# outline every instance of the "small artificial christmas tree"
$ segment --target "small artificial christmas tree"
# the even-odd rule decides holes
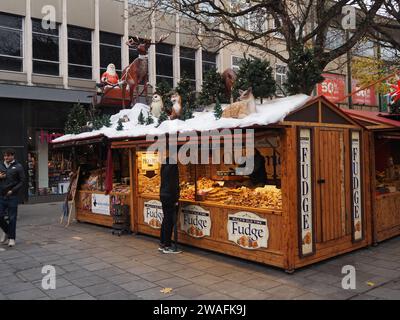
[[[176,89],[176,92],[181,96],[182,100],[182,114],[180,118],[182,120],[187,120],[193,117],[193,111],[196,106],[195,105],[196,100],[194,84],[193,83],[186,75],[185,73],[184,73]]]
[[[214,109],[214,115],[216,120],[220,119],[222,116],[223,111],[221,105],[221,104],[218,99],[217,99]]]
[[[143,125],[145,124],[145,119],[142,111],[141,109],[138,119],[138,124]]]
[[[163,112],[161,113],[159,119],[158,117],[158,122],[157,127],[161,125],[161,123],[167,120],[168,120],[168,116],[166,112],[165,111],[161,111]]]
[[[272,68],[267,60],[262,60],[258,58],[251,59],[249,58],[245,58],[241,65],[239,70],[237,74],[237,79],[234,84],[233,91],[233,96],[236,100],[239,96],[239,89],[246,90],[251,87],[255,98],[265,98],[274,96],[276,89],[276,83],[273,76],[272,72]]]
[[[124,127],[123,124],[123,120],[121,119],[118,120],[118,125],[116,129],[118,131],[123,131]]]
[[[157,83],[156,90],[157,93],[162,97],[164,108],[167,112],[171,112],[172,108],[172,104],[171,99],[170,101],[172,89],[168,82],[164,80],[160,81],[162,82]]]
[[[206,72],[203,83],[201,92],[199,96],[197,104],[201,106],[207,106],[214,103],[218,100],[224,102],[230,102],[225,95],[225,86],[221,74],[217,72],[217,71],[214,67]]]
[[[318,62],[315,58],[313,49],[307,48],[302,47],[304,46],[297,46],[293,51],[292,55],[289,59],[287,79],[285,86],[289,94],[292,95],[302,93],[310,95],[314,89],[315,85],[323,81],[325,79],[322,75],[323,70]]]
[[[96,115],[93,120],[92,122],[93,130],[99,130],[104,127],[109,127],[111,126],[110,117],[106,115],[101,115],[103,116],[97,115]]]
[[[150,125],[154,123],[154,121],[151,114],[149,112],[148,115],[146,119],[146,125]]]
[[[68,134],[78,134],[82,132],[88,121],[87,113],[80,103],[74,105],[69,114],[65,125],[65,133]]]

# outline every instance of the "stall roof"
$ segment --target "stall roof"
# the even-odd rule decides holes
[[[390,115],[389,113],[378,112],[376,111],[372,111],[354,110],[342,109],[344,112],[352,117],[364,122],[367,128],[374,130],[389,129],[393,129],[400,128],[400,122],[386,117]]]
[[[137,120],[141,111],[146,118],[150,108],[146,105],[138,103],[131,109],[125,109],[116,114],[111,117],[111,127],[91,132],[87,132],[76,135],[65,135],[53,141],[54,144],[63,144],[67,142],[90,139],[94,137],[104,136],[109,139],[120,140],[143,137],[149,135],[156,135],[195,132],[199,132],[222,129],[245,128],[256,126],[264,126],[278,123],[283,120],[286,116],[299,109],[312,99],[311,97],[303,94],[296,95],[267,101],[262,104],[257,104],[257,113],[250,115],[243,119],[222,118],[218,120],[215,119],[212,108],[202,112],[195,112],[193,118],[186,121],[176,120],[167,120],[157,127],[157,119],[154,117],[154,124],[148,125],[139,125]],[[129,121],[124,123],[124,130],[120,131],[116,130],[120,118],[128,117]]]

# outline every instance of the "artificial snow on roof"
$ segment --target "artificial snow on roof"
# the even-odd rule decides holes
[[[277,123],[281,121],[290,113],[305,105],[305,103],[312,97],[302,94],[287,97],[269,100],[262,104],[257,104],[257,113],[252,114],[243,119],[223,118],[216,120],[214,116],[213,111],[209,109],[202,112],[194,112],[194,118],[184,121],[178,119],[165,121],[157,128],[158,119],[154,118],[154,123],[150,125],[138,125],[138,118],[141,111],[146,118],[151,107],[138,103],[131,109],[125,109],[110,117],[111,123],[111,127],[75,135],[65,135],[53,141],[54,143],[58,143],[76,140],[80,140],[103,135],[108,138],[112,139],[141,137],[142,136],[181,133],[193,131],[206,131],[219,129],[240,128],[249,127],[255,125],[265,125]],[[123,123],[124,129],[121,131],[117,131],[118,121],[125,116],[129,117],[129,122]],[[223,108],[229,106],[225,105]]]

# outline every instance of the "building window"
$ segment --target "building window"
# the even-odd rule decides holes
[[[171,45],[161,43],[156,45],[156,79],[157,83],[164,81],[168,82],[171,87],[173,87],[173,49],[172,45]]]
[[[122,63],[121,48],[121,36],[115,34],[104,32],[100,32],[100,62],[101,74],[107,70],[107,66],[112,62],[115,66],[117,72],[121,72]]]
[[[0,70],[7,70],[21,72],[23,71],[23,21],[22,17],[0,13]]]
[[[288,66],[284,65],[277,64],[276,67],[275,72],[276,84],[277,90],[276,88],[276,93],[278,96],[282,96],[285,95],[284,92],[284,86],[287,81],[287,67]]]
[[[231,68],[237,73],[239,70],[241,65],[244,60],[245,59],[237,56],[232,56],[232,61]]]
[[[196,87],[196,50],[191,48],[181,47],[180,50],[180,63],[181,77],[184,75],[191,81],[193,85],[193,89],[197,88]]]
[[[68,67],[69,73],[69,77],[75,78],[92,79],[92,31],[88,29],[80,28],[81,27],[68,26],[68,57],[69,61]]]
[[[42,20],[32,19],[32,33],[33,55],[33,73],[50,75],[59,76],[59,31],[58,26],[54,29],[42,29]]]
[[[374,47],[375,46],[373,41],[369,40],[362,40],[361,42],[356,45],[353,51],[354,55],[364,57],[373,57],[375,56],[375,52]]]
[[[333,50],[341,46],[345,43],[345,35],[344,31],[341,30],[336,28],[332,28],[330,27],[327,32],[326,41],[326,48],[330,50]]]
[[[210,69],[217,69],[217,53],[207,52],[208,51],[203,51],[202,54],[202,60],[203,60],[202,64],[203,80],[205,75]]]

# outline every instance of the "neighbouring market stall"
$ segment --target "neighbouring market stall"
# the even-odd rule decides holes
[[[372,209],[373,225],[373,239],[374,243],[382,241],[395,236],[400,235],[400,122],[397,116],[386,113],[361,111],[355,110],[348,110],[345,112],[364,124],[370,132],[370,150],[371,178]]]
[[[240,128],[254,130],[256,148],[265,160],[267,177],[265,186],[253,186],[246,177],[234,175],[235,164],[179,164],[181,188],[180,210],[178,224],[179,242],[282,268],[288,271],[357,249],[371,244],[371,195],[369,191],[370,179],[369,136],[363,125],[349,116],[322,97],[312,98],[302,95],[267,102],[257,106],[257,114],[253,114],[244,119],[225,119],[215,120],[212,113],[196,113],[195,118],[185,121],[165,121],[159,127],[138,125],[136,121],[140,109],[147,106],[137,104],[132,110],[124,110],[111,118],[114,127],[95,132],[63,137],[54,141],[57,146],[74,148],[77,153],[78,146],[97,135],[104,139],[102,156],[98,154],[97,168],[103,173],[109,169],[109,161],[105,161],[108,148],[112,149],[113,153],[124,154],[121,164],[124,172],[113,180],[116,185],[130,186],[125,195],[130,208],[132,232],[158,236],[162,220],[162,211],[158,193],[160,178],[159,174],[160,166],[158,155],[148,151],[151,142],[146,141],[146,134],[169,134],[194,132],[199,135],[206,130]],[[76,202],[78,220],[107,225],[101,214],[93,211],[93,193],[90,193],[92,207],[86,206],[82,214],[82,198]],[[123,131],[115,131],[117,120],[125,116],[130,119]],[[104,195],[110,205],[111,198],[97,186],[94,194]],[[210,137],[207,143],[210,158],[215,150]],[[191,144],[189,140],[176,142],[176,147]],[[79,191],[84,194],[82,186],[91,182],[83,179]],[[200,155],[205,144],[201,144],[196,150]],[[227,144],[224,139],[220,149]]]

